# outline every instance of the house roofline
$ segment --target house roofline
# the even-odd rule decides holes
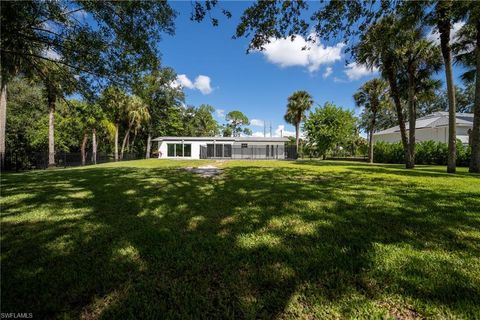
[[[287,142],[290,140],[285,137],[197,137],[181,136],[177,137],[173,136],[166,136],[162,137],[157,137],[151,141],[177,141],[181,140],[186,141],[223,141],[244,142]]]

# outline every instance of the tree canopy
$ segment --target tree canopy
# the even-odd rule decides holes
[[[352,112],[344,109],[332,103],[325,103],[322,107],[318,107],[312,112],[310,114],[303,127],[306,137],[309,142],[309,147],[315,149],[320,155],[324,155],[338,146],[350,144],[356,135],[356,120]]]

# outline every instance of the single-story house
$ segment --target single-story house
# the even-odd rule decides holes
[[[282,159],[291,158],[290,154],[287,154],[285,144],[289,139],[284,137],[159,137],[151,141],[158,141],[158,159],[168,158],[193,159]]]
[[[417,142],[430,140],[438,142],[448,143],[448,119],[449,121],[448,112],[436,112],[417,119],[415,134]],[[469,144],[469,132],[473,127],[473,113],[456,113],[456,132],[457,138],[464,144]],[[392,143],[400,142],[401,138],[399,126],[397,126],[377,132],[373,134],[373,143],[380,141]],[[406,122],[407,136],[409,127]]]

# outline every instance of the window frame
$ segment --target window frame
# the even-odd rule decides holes
[[[167,143],[167,157],[175,157],[175,147],[176,149],[175,145],[177,144],[173,143]],[[173,154],[170,154],[170,149],[171,145],[173,147],[172,152],[173,150]]]
[[[184,142],[183,147],[183,157],[191,157],[192,152],[192,148],[191,143],[187,143],[186,145]],[[186,147],[190,148],[189,149],[188,155],[186,155]]]

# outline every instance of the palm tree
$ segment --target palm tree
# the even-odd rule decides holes
[[[51,61],[47,61],[42,64],[37,66],[37,77],[43,82],[49,111],[48,148],[48,166],[51,167],[55,166],[55,112],[57,99],[62,98],[64,94],[72,94],[77,86],[77,81],[68,68]]]
[[[118,87],[114,86],[110,86],[103,91],[101,97],[99,101],[103,109],[106,110],[115,126],[114,147],[114,157],[115,161],[119,160],[118,146],[119,134],[119,130],[120,124],[125,117],[127,106],[128,98],[123,90]]]
[[[456,105],[454,81],[453,77],[451,44],[450,43],[450,36],[452,27],[453,7],[455,5],[452,0],[443,0],[436,2],[434,18],[440,35],[440,45],[445,67],[445,72],[447,87],[449,119],[448,155],[447,170],[448,173],[455,173],[456,169]]]
[[[194,118],[196,133],[199,136],[215,136],[219,130],[219,126],[217,122],[213,117],[212,114],[215,110],[213,106],[204,104],[202,104],[195,110],[195,114]]]
[[[399,62],[398,49],[402,44],[402,40],[398,35],[399,30],[398,21],[392,16],[387,16],[369,28],[366,33],[362,35],[359,44],[354,48],[354,52],[357,62],[363,64],[370,69],[379,68],[384,78],[388,81],[390,89],[390,94],[394,102],[401,135],[401,139],[404,151],[406,165],[410,159],[408,142],[399,86],[398,80],[399,68]]]
[[[416,108],[419,93],[417,89],[422,87],[418,84],[425,84],[430,78],[432,73],[440,69],[440,54],[433,44],[423,38],[423,29],[419,26],[413,26],[397,19],[393,16],[387,16],[371,27],[362,35],[360,43],[354,49],[355,56],[358,62],[364,64],[371,69],[375,67],[379,68],[384,78],[388,80],[391,96],[394,102],[404,150],[406,168],[414,168],[415,142]],[[409,128],[409,135],[407,138],[405,120],[402,104],[402,86],[407,89]]]
[[[467,84],[474,84],[475,94],[473,110],[474,116],[470,140],[471,140],[471,158],[469,168],[469,172],[480,172],[480,77],[478,76],[480,73],[480,9],[475,2],[466,3],[468,6],[466,12],[467,17],[466,22],[458,34],[457,40],[453,47],[453,51],[456,55],[456,61],[461,63],[468,70],[462,74],[462,80]]]
[[[387,88],[388,86],[384,80],[376,78],[366,82],[354,95],[355,104],[359,107],[364,107],[367,113],[369,113],[370,123],[368,128],[369,132],[368,151],[368,159],[370,163],[373,163],[373,134],[375,131],[375,129],[377,114],[384,105],[388,103],[389,97]]]
[[[304,91],[295,91],[288,99],[287,110],[284,118],[286,122],[291,124],[295,126],[296,134],[296,147],[298,153],[299,147],[299,134],[300,124],[306,117],[305,113],[310,109],[313,104],[313,98],[308,92]]]
[[[132,96],[127,99],[127,111],[128,125],[127,130],[124,137],[121,149],[120,159],[123,159],[124,152],[129,138],[130,132],[133,128],[138,130],[141,127],[143,123],[147,122],[150,118],[150,114],[147,106],[142,99],[137,96]]]
[[[403,66],[404,72],[404,79],[407,94],[408,108],[409,132],[409,157],[407,164],[407,168],[414,168],[415,162],[415,139],[416,116],[417,112],[416,109],[418,101],[420,95],[424,95],[431,92],[429,86],[435,86],[435,81],[430,81],[432,74],[440,70],[442,64],[440,52],[433,42],[423,39],[423,31],[421,27],[402,31],[404,40],[403,45],[398,50],[398,55]]]

